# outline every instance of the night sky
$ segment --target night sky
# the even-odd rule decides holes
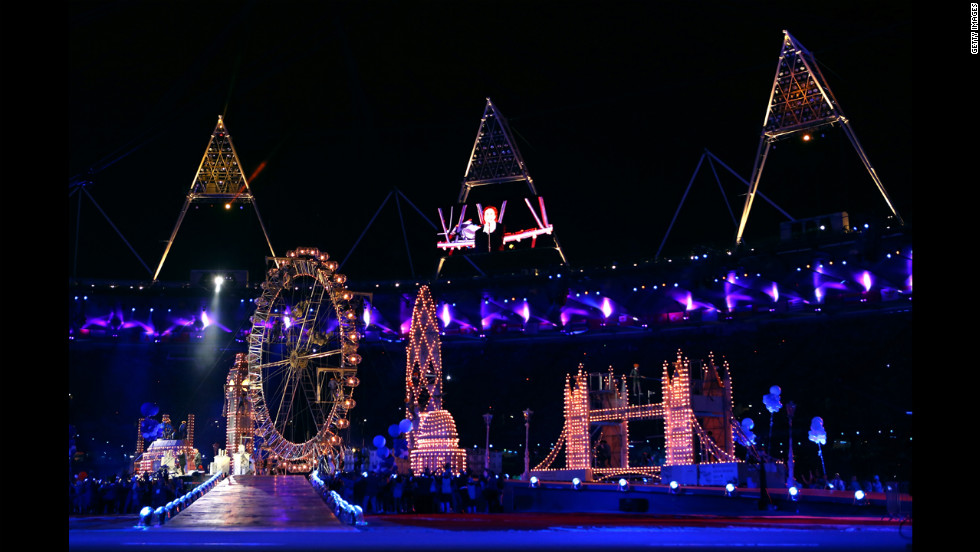
[[[831,88],[905,222],[915,224],[910,165],[923,138],[909,121],[917,90],[896,84],[897,77],[916,81],[919,17],[908,3],[875,1],[810,4],[779,2],[70,2],[69,7],[69,185],[83,183],[97,204],[69,196],[70,277],[151,280],[219,116],[223,115],[276,253],[312,245],[343,261],[352,289],[360,281],[433,275],[437,264],[436,232],[413,207],[437,224],[437,210],[455,203],[488,96],[507,119],[571,265],[578,267],[654,257],[705,149],[749,179],[785,28],[815,55]],[[884,218],[887,207],[840,129],[824,128],[824,136],[808,144],[789,138],[771,153],[759,189],[797,219],[839,211]],[[186,280],[192,269],[247,269],[258,282],[268,250],[252,208],[230,212],[203,203],[187,215],[159,279]],[[685,254],[693,245],[732,246],[737,227],[706,164],[687,198],[664,249],[664,255]],[[757,201],[745,235],[748,242],[775,235],[780,217]],[[732,211],[740,215],[746,186],[717,166]],[[223,359],[180,360],[224,373],[229,363]],[[391,197],[362,240],[357,241],[384,200],[396,188],[412,203]],[[126,367],[139,379],[167,378],[135,366]],[[72,357],[97,365],[99,351]]]
[[[822,3],[819,8],[782,2],[500,2],[353,3],[331,2],[71,2],[69,182],[88,181],[87,190],[147,267],[142,264],[87,198],[82,202],[81,223],[75,233],[77,200],[70,201],[72,269],[77,276],[146,279],[157,266],[218,117],[223,115],[276,252],[312,244],[344,260],[389,192],[397,188],[432,221],[455,201],[488,96],[506,117],[571,264],[580,265],[654,256],[705,148],[747,180],[750,175],[785,28],[812,52],[905,222],[914,221],[908,165],[916,133],[894,110],[913,101],[914,90],[894,85],[894,76],[913,72],[915,13],[901,2]],[[823,139],[804,145],[794,138],[780,143],[770,156],[760,190],[797,219],[837,211],[884,216],[887,208],[840,129],[827,128]],[[190,268],[259,268],[268,251],[254,213],[198,204],[186,217],[160,279],[186,279]],[[343,268],[353,280],[434,274],[436,233],[403,198],[401,219],[392,196]],[[708,166],[703,166],[663,251],[682,255],[691,244],[732,245],[736,228]],[[757,202],[746,233],[747,240],[774,234],[779,216]],[[733,212],[740,215],[745,186],[719,165],[718,172]]]

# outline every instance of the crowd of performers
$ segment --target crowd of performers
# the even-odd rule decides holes
[[[502,502],[504,479],[489,469],[478,471],[470,469],[462,473],[454,473],[448,464],[436,474],[426,468],[420,475],[399,473],[396,469],[356,473],[337,471],[331,475],[321,476],[329,488],[338,492],[345,500],[362,508],[365,514],[457,513],[492,513],[503,512]]]
[[[137,514],[148,505],[155,509],[179,498],[194,487],[187,486],[181,478],[173,476],[166,467],[154,472],[146,472],[139,476],[134,475],[130,477],[116,475],[106,478],[99,478],[82,473],[74,476],[69,482],[69,515],[92,515]]]

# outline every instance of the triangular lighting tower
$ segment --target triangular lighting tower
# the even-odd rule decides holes
[[[763,125],[749,190],[744,207],[736,238],[736,246],[740,245],[749,213],[756,194],[764,165],[769,151],[773,143],[794,134],[827,125],[839,124],[848,138],[900,226],[904,224],[841,109],[819,68],[813,55],[784,29],[784,40]]]
[[[229,208],[233,203],[247,202],[252,204],[270,250],[271,256],[276,257],[256,204],[242,170],[241,163],[232,143],[231,137],[224,125],[223,118],[219,114],[217,123],[189,191],[186,200],[153,278],[156,281],[188,209],[192,202],[222,202]]]
[[[562,264],[568,264],[556,236],[553,225],[549,222],[543,198],[539,196],[505,118],[488,97],[464,176],[458,198],[458,209],[446,213],[439,209],[441,227],[439,248],[451,255],[456,250],[478,250],[474,233],[480,233],[476,229],[485,226],[484,210],[493,207],[499,224],[511,224],[511,228],[498,238],[502,248],[514,249],[520,241],[534,249],[538,236],[550,235]],[[504,221],[508,200],[524,203],[528,210],[523,221],[513,222],[515,215]],[[437,275],[447,258],[443,257]],[[467,201],[475,201],[475,205],[467,205]],[[523,209],[516,207],[523,214]]]
[[[525,181],[532,196],[537,194],[533,182],[515,142],[512,138],[509,126],[503,115],[499,113],[489,97],[487,101],[481,123],[467,167],[458,199],[459,203],[465,203],[472,188],[487,185]]]

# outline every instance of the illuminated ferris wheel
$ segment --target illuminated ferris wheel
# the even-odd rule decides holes
[[[354,407],[353,390],[359,383],[356,372],[361,359],[357,352],[360,337],[355,294],[346,288],[346,276],[336,272],[338,263],[313,247],[288,252],[286,256],[274,258],[275,266],[269,269],[252,320],[248,354],[249,392],[255,423],[255,435],[263,440],[263,447],[281,459],[304,469],[309,469],[322,454],[331,453],[336,457],[342,444],[341,431],[349,427],[348,412]]]

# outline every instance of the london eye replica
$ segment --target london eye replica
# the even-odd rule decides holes
[[[357,351],[360,337],[358,301],[354,293],[346,288],[346,276],[336,272],[339,264],[315,248],[301,248],[287,253],[285,257],[269,258],[276,265],[268,270],[256,307],[248,342],[248,362],[249,398],[253,408],[254,435],[264,449],[289,472],[310,471],[322,455],[339,458],[343,445],[342,434],[349,426],[348,412],[354,407],[353,390],[359,383],[356,373],[361,358]]]

